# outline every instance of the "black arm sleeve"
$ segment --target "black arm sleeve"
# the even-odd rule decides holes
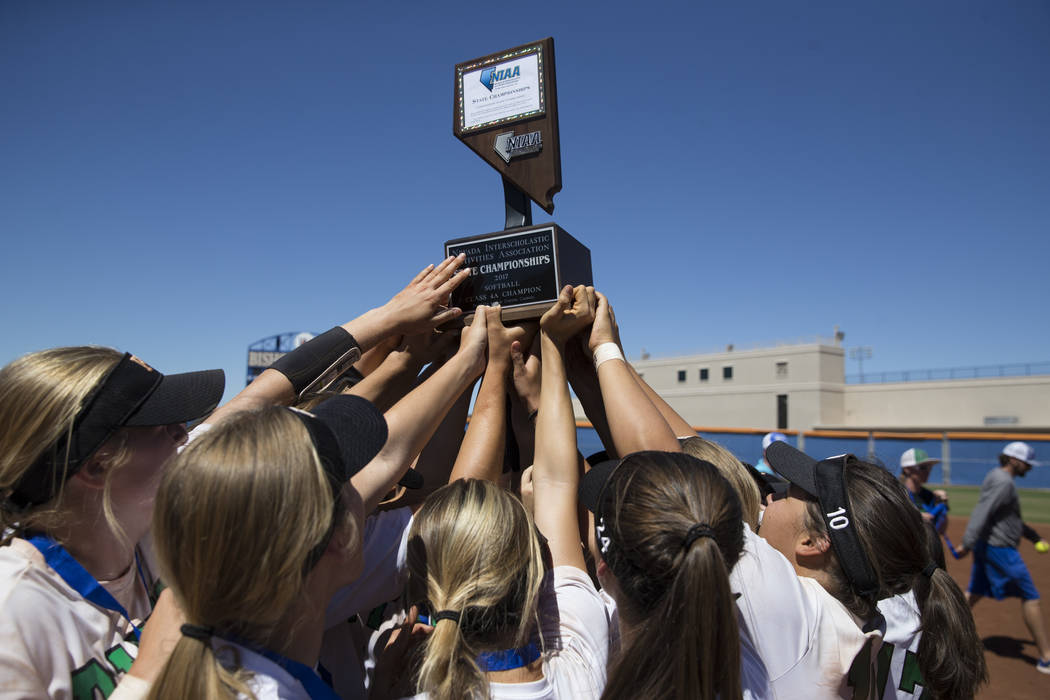
[[[1022,522],[1022,534],[1024,538],[1034,543],[1036,543],[1042,540],[1042,537],[1033,529],[1026,524]]]

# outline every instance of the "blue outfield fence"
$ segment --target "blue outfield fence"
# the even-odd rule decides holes
[[[922,448],[931,458],[943,460],[932,469],[929,481],[937,484],[946,483],[944,465],[943,440],[926,437],[905,438],[895,437],[880,437],[875,432],[870,442],[868,437],[826,437],[806,432],[802,437],[804,451],[814,457],[819,458],[846,453],[851,453],[863,458],[874,458],[892,472],[898,473],[901,453],[910,448]],[[998,466],[998,456],[1006,443],[1011,441],[1010,437],[982,438],[957,438],[948,433],[950,484],[979,486],[990,469]],[[761,439],[765,433],[720,432],[712,430],[698,432],[701,436],[724,446],[744,462],[756,464],[761,456]],[[1018,488],[1039,488],[1050,489],[1050,435],[1036,439],[1028,435],[1016,437],[1030,443],[1035,450],[1036,459],[1028,476],[1016,480]],[[586,456],[603,448],[594,429],[581,427],[576,430],[579,449]],[[788,435],[791,446],[799,447],[799,435]],[[869,453],[869,447],[873,447],[873,453]]]

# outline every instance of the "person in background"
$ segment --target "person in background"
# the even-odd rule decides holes
[[[755,469],[764,474],[775,475],[775,473],[765,460],[765,452],[773,442],[788,442],[787,436],[779,432],[769,432],[762,438],[762,447],[763,455],[755,466]]]
[[[1035,457],[1034,448],[1023,442],[1011,442],[1004,447],[999,457],[1000,466],[991,470],[983,481],[978,502],[971,514],[958,554],[963,556],[973,551],[974,557],[967,597],[971,608],[986,595],[1001,600],[1006,597],[1019,597],[1022,601],[1022,617],[1038,648],[1037,671],[1050,675],[1050,643],[1042,620],[1039,594],[1017,549],[1021,536],[1035,543],[1038,551],[1045,553],[1049,545],[1035,531],[1024,523],[1021,517],[1020,501],[1014,482],[1015,477],[1024,477],[1032,468]]]
[[[913,503],[918,507],[924,520],[933,524],[939,534],[943,534],[947,528],[948,497],[946,491],[940,490],[932,491],[924,487],[929,477],[931,470],[940,460],[931,458],[923,449],[911,448],[902,453],[900,460],[900,479]]]

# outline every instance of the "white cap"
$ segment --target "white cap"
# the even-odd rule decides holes
[[[774,442],[780,441],[783,442],[788,442],[787,436],[779,432],[770,432],[763,437],[762,444],[763,452]]]
[[[901,469],[920,466],[926,464],[934,465],[940,462],[940,460],[932,458],[922,449],[912,448],[907,450],[901,455],[900,462]]]
[[[1025,442],[1016,441],[1008,444],[1004,447],[1001,453],[1003,455],[1014,458],[1031,465],[1034,461],[1035,455],[1034,449]]]

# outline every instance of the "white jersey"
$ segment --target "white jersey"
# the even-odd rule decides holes
[[[798,576],[790,562],[774,548],[744,525],[745,547],[730,575],[732,590],[740,595],[737,601],[743,623],[741,633],[747,637],[764,663],[770,685],[769,697],[779,699],[819,700],[825,698],[875,698],[875,658],[881,644],[880,631],[863,632],[860,621],[814,579]]]
[[[311,700],[310,695],[299,681],[277,663],[248,648],[227,640],[215,638],[211,641],[216,657],[222,665],[229,669],[242,669],[253,673],[247,681],[247,685],[257,700]]]
[[[47,697],[63,700],[93,700],[110,696],[131,665],[138,649],[131,624],[120,615],[89,602],[74,590],[47,564],[39,550],[25,540],[14,538],[8,546],[0,547],[0,695],[3,700]],[[152,608],[145,585],[154,585],[146,563],[142,563],[147,582],[140,581],[138,567],[133,565],[117,580],[99,582],[128,612],[133,622],[141,627]]]
[[[583,700],[600,697],[605,686],[608,649],[608,625],[604,602],[585,571],[570,566],[560,566],[553,570],[553,596],[541,592],[540,613],[544,643],[543,679],[521,683],[489,683],[490,697],[496,700]],[[413,695],[411,700],[426,700],[428,693]]]
[[[885,686],[879,689],[882,700],[910,700],[920,697],[925,689],[919,668],[917,655],[921,634],[921,617],[913,591],[897,595],[879,602],[878,606],[886,621],[884,644],[878,658],[878,678],[884,679]],[[886,674],[887,660],[889,672]]]

